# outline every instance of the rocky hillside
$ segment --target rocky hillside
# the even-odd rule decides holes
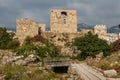
[[[108,29],[109,34],[110,33],[116,33],[120,32],[119,28],[117,27],[119,26],[114,26]]]

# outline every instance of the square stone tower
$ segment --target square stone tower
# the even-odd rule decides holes
[[[19,42],[20,40],[21,45],[23,43],[25,38],[28,36],[33,37],[38,34],[45,31],[45,24],[39,24],[39,23],[27,18],[23,18],[25,19],[17,19],[16,22],[16,27],[17,25],[16,30],[16,37],[17,35]]]
[[[94,34],[97,34],[99,38],[104,39],[106,38],[107,33],[107,29],[106,25],[98,25],[94,26],[94,27],[93,31],[94,29]]]
[[[77,14],[76,10],[51,10],[50,23],[50,30],[51,32],[66,33],[76,33],[77,31]]]

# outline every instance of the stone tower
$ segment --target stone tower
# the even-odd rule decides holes
[[[76,10],[51,10],[50,23],[50,28],[51,32],[66,33],[76,33],[77,31],[77,14]]]
[[[23,18],[25,19],[17,19],[16,22],[16,27],[17,25],[16,30],[16,37],[17,35],[19,42],[20,40],[21,45],[23,43],[25,38],[28,36],[33,37],[38,34],[41,32],[39,31],[44,32],[45,30],[45,24],[39,24],[39,23],[27,18]]]
[[[97,34],[99,38],[104,39],[105,39],[105,38],[107,34],[107,29],[106,25],[97,25],[95,26],[94,27],[94,34]]]

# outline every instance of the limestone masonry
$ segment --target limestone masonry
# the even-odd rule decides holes
[[[50,21],[50,31],[46,31],[46,29],[44,28],[46,28],[45,24],[41,24],[37,22],[27,18],[21,19],[17,19],[16,22],[16,26],[17,26],[16,30],[16,34],[21,44],[25,41],[24,40],[27,36],[34,37],[36,35],[40,34],[42,35],[50,41],[54,43],[55,45],[59,45],[64,46],[65,43],[67,42],[71,42],[73,38],[84,36],[87,32],[91,31],[93,34],[97,34],[99,38],[106,40],[109,42],[112,42],[118,39],[118,35],[113,33],[112,34],[108,33],[107,32],[107,27],[104,25],[98,25],[94,26],[94,29],[86,30],[87,29],[80,31],[82,32],[77,32],[77,14],[76,10],[51,10]]]
[[[51,10],[50,23],[50,28],[51,32],[68,33],[76,33],[77,31],[77,14],[76,10]]]
[[[45,30],[45,24],[39,24],[39,23],[34,21],[27,18],[23,19],[17,19],[16,22],[16,26],[17,26],[16,30],[16,34],[20,42],[23,43],[25,38],[28,36],[33,37],[41,32],[44,32]]]

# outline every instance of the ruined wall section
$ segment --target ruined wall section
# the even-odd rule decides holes
[[[51,10],[50,23],[50,31],[52,32],[67,33],[76,33],[77,31],[77,14],[76,10]]]
[[[72,42],[72,41],[74,38],[83,36],[87,33],[76,32],[78,33],[58,33],[52,32],[46,31],[48,32],[43,32],[42,35],[43,36],[55,45],[58,46],[62,46],[62,47],[67,43]]]
[[[45,31],[45,24],[39,24],[39,23],[34,21],[27,18],[23,19],[17,19],[16,22],[16,27],[17,25],[16,30],[16,34],[21,44],[25,41],[23,40],[28,36],[33,37],[39,33],[39,31]]]
[[[99,38],[104,39],[106,38],[107,33],[107,29],[106,25],[98,25],[94,26],[94,34],[97,34]]]

